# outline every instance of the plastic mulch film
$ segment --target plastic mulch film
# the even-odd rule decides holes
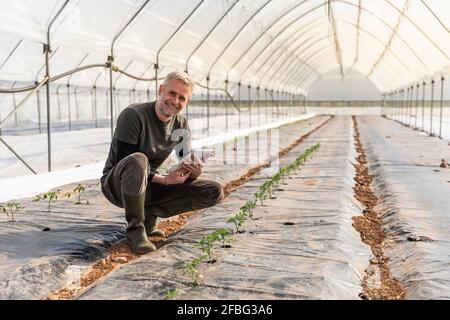
[[[0,223],[0,299],[41,299],[70,283],[79,280],[81,275],[95,261],[106,256],[111,244],[125,237],[125,218],[122,210],[111,205],[102,194],[98,185],[88,188],[83,196],[90,204],[76,205],[74,198],[66,199],[61,195],[75,188],[75,184],[61,187],[61,194],[51,208],[52,212],[47,212],[47,203],[43,201],[33,203],[31,199],[24,199],[20,201],[25,207],[24,212],[15,215],[15,223],[2,212]],[[250,165],[243,162],[232,164],[233,144],[226,145],[228,151],[221,154],[227,156],[225,165],[223,157],[211,160],[205,168],[205,176],[216,179],[223,184],[240,177],[257,164],[257,143],[252,143],[250,155],[255,158]],[[280,145],[272,144],[272,153],[277,152],[328,119],[328,117],[318,117],[280,128]],[[88,181],[87,184],[95,184],[99,181]],[[261,140],[261,146],[268,143]],[[267,157],[261,156],[261,162]]]
[[[449,219],[450,197],[450,170],[440,167],[441,159],[450,159],[450,153],[447,142],[423,134],[382,118],[381,117],[358,117],[362,141],[365,146],[370,166],[369,170],[374,176],[374,184],[377,195],[381,201],[377,209],[382,215],[385,229],[389,237],[386,244],[385,253],[390,260],[390,269],[393,275],[405,285],[408,299],[450,299],[450,224]]]
[[[264,206],[258,205],[252,219],[247,220],[244,225],[245,233],[237,234],[231,248],[217,250],[215,264],[202,263],[197,269],[203,274],[203,284],[197,287],[189,285],[192,280],[186,277],[176,266],[199,256],[201,252],[194,245],[202,236],[217,229],[232,226],[225,222],[245,203],[274,172],[273,168],[267,168],[235,192],[223,203],[207,210],[191,219],[181,232],[171,238],[169,243],[157,251],[139,258],[115,271],[77,297],[83,299],[162,299],[169,290],[176,288],[185,291],[179,299],[359,299],[358,294],[362,291],[361,281],[370,256],[370,248],[362,243],[359,234],[352,228],[352,217],[361,213],[358,203],[353,197],[354,173],[352,162],[355,156],[350,118],[336,118],[314,133],[279,161],[281,166],[292,163],[304,150],[320,141],[320,148],[291,179],[286,179],[286,185],[279,185],[283,190],[276,192],[276,199],[264,200]]]

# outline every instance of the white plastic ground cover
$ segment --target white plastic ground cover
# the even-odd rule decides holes
[[[154,64],[159,66],[159,76],[175,68],[188,71],[204,85],[209,75],[211,86],[223,86],[226,79],[230,80],[230,89],[235,93],[238,82],[258,87],[304,94],[314,82],[330,70],[339,69],[344,74],[353,68],[368,77],[383,92],[407,85],[448,66],[450,61],[450,3],[439,0],[389,0],[371,1],[349,0],[243,0],[239,1],[187,0],[78,0],[69,2],[52,26],[51,44],[54,51],[50,72],[54,75],[75,67],[80,64],[105,63],[113,40],[124,25],[144,6],[135,19],[115,42],[115,64],[128,72],[149,78],[155,75]],[[64,0],[3,0],[0,15],[1,29],[0,61],[4,61],[17,45],[13,55],[0,71],[0,80],[33,82],[42,78],[44,58],[42,52],[42,43],[46,43],[46,27],[63,5]],[[97,68],[84,71],[73,78],[75,84],[92,85],[102,70]],[[117,88],[134,88],[135,80],[121,76]],[[108,87],[108,77],[103,75],[96,85]],[[138,89],[147,88],[144,82],[139,84]],[[114,74],[114,82],[120,75]]]
[[[90,205],[75,205],[73,199],[60,199],[52,205],[53,212],[47,213],[47,204],[43,202],[33,202],[29,199],[21,200],[25,208],[23,213],[16,214],[14,223],[2,213],[0,217],[0,299],[43,299],[66,285],[79,284],[81,274],[96,260],[107,255],[107,249],[112,243],[124,238],[125,222],[123,210],[115,207],[105,199],[98,185],[89,188],[83,198],[89,200]],[[224,157],[208,163],[205,167],[205,176],[217,180],[224,185],[228,182],[239,178],[255,165],[257,158],[253,160],[251,165],[240,162],[234,164],[234,144],[227,144],[228,160],[224,163]],[[312,119],[285,126],[280,129],[280,145],[271,147],[274,154],[300,137],[326,121],[329,117],[316,117]],[[249,145],[251,157],[256,157],[257,144]],[[62,192],[72,191],[76,184],[62,186]],[[242,158],[243,148],[237,148],[238,157]],[[98,180],[86,181],[87,184],[96,184]],[[41,231],[47,227],[51,229],[45,232]],[[268,143],[262,139],[261,145]],[[221,143],[218,147],[223,148]]]
[[[93,129],[73,132],[59,132],[53,134],[54,148],[54,164],[66,166],[82,163],[79,167],[34,175],[23,176],[0,179],[0,202],[32,196],[40,192],[46,192],[50,189],[66,184],[84,180],[97,179],[101,177],[105,158],[109,145],[110,134],[109,129]],[[288,118],[251,128],[246,128],[223,133],[219,130],[209,138],[198,139],[193,141],[193,148],[200,148],[216,144],[259,131],[277,127],[298,121],[311,119],[315,114],[309,113],[301,116]],[[46,166],[45,162],[47,158],[44,139],[39,140],[44,145],[29,142],[34,138],[17,136],[9,138],[20,142],[19,148],[15,149],[25,156],[26,161],[40,160],[41,166]],[[224,121],[219,118],[211,120],[217,123]],[[92,145],[92,138],[99,143]],[[193,124],[196,128],[195,121],[203,119],[193,119]],[[69,144],[75,145],[72,149],[68,149]],[[232,117],[232,121],[236,122],[238,117]],[[213,125],[211,129],[213,134],[216,125]],[[82,164],[87,161],[95,163]],[[17,161],[11,157],[9,161]],[[15,165],[24,166],[20,163]],[[1,161],[4,156],[0,156]]]
[[[370,166],[369,171],[375,175],[374,183],[376,192],[381,201],[377,208],[382,215],[385,230],[389,236],[385,248],[385,254],[390,260],[389,264],[392,274],[405,285],[408,299],[450,299],[450,293],[450,187],[450,169],[440,168],[441,158],[450,159],[450,151],[447,143],[434,137],[424,136],[415,131],[383,118],[365,116],[358,118],[362,141],[366,149]],[[421,240],[420,236],[431,238],[432,242],[411,240]]]
[[[337,117],[309,137],[279,161],[281,166],[291,163],[304,151],[317,142],[321,144],[320,148],[291,179],[286,180],[287,184],[280,187],[285,191],[276,192],[276,199],[266,200],[264,206],[258,206],[254,213],[254,220],[245,221],[245,234],[235,234],[231,249],[219,249],[216,263],[211,265],[204,263],[198,268],[204,277],[203,285],[197,287],[189,285],[190,279],[182,275],[182,271],[175,269],[178,263],[188,261],[200,255],[200,250],[194,247],[194,243],[204,235],[220,228],[233,226],[225,222],[247,201],[251,200],[260,187],[275,171],[269,167],[235,192],[223,203],[194,216],[182,230],[170,239],[170,243],[155,252],[141,257],[113,272],[105,278],[89,288],[77,298],[82,299],[162,299],[169,290],[180,289],[185,292],[178,299],[359,299],[358,295],[362,291],[361,282],[370,257],[370,248],[361,242],[360,236],[352,226],[352,217],[361,214],[361,208],[353,196],[354,170],[352,163],[356,155],[354,150],[350,117]]]

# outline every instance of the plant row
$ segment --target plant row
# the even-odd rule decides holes
[[[61,196],[60,190],[53,191],[42,194],[39,194],[34,197],[32,201],[37,202],[43,200],[47,201],[48,207],[48,212],[51,212],[51,208],[52,204],[56,201],[62,196],[65,198],[70,198],[75,195],[76,199],[75,204],[82,204],[82,200],[86,204],[90,204],[87,199],[82,199],[82,195],[86,190],[88,188],[99,184],[91,185],[84,185],[78,184],[71,192],[67,192]],[[19,213],[26,207],[18,201],[10,201],[0,205],[0,211],[1,211],[11,218],[11,222],[15,222],[14,215]]]
[[[215,262],[214,258],[217,246],[216,244],[219,243],[221,248],[231,248],[230,244],[234,239],[232,234],[243,233],[244,222],[248,218],[253,218],[254,211],[259,200],[261,205],[264,205],[263,201],[269,198],[274,198],[274,191],[281,191],[279,187],[291,173],[299,168],[320,146],[320,144],[316,144],[305,151],[292,163],[282,168],[270,179],[260,186],[259,190],[255,194],[253,199],[248,201],[240,208],[238,212],[226,221],[234,225],[234,229],[226,228],[219,229],[205,235],[194,244],[198,248],[202,251],[202,255],[191,260],[178,265],[177,268],[182,270],[183,274],[191,279],[190,285],[200,286],[203,280],[203,276],[197,268],[204,262],[211,263]],[[165,298],[170,299],[176,296],[185,293],[181,290],[177,289],[171,289],[166,294]]]

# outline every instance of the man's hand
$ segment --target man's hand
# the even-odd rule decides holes
[[[181,163],[181,168],[190,173],[190,178],[195,179],[199,177],[202,173],[202,171],[204,164],[194,153],[193,155],[193,159],[183,159]]]
[[[191,173],[190,172],[183,169],[184,170],[178,170],[170,174],[171,175],[164,176],[163,184],[169,185],[176,184],[181,184],[185,182],[191,175]]]

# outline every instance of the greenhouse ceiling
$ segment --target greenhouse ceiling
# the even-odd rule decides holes
[[[113,56],[113,67],[139,78],[151,79],[158,78],[173,69],[186,70],[201,84],[223,87],[228,83],[237,83],[287,92],[304,94],[324,74],[337,69],[342,76],[353,70],[360,72],[371,80],[381,92],[387,92],[435,76],[448,74],[450,63],[450,1],[436,0],[177,0],[1,0],[0,23],[0,79],[3,89],[8,82],[29,83],[41,82],[45,75],[45,44],[49,43],[49,74],[51,78],[81,66],[98,65],[70,75],[72,83],[83,85],[109,86],[107,72],[108,56]],[[136,87],[136,79],[122,76],[116,85],[126,88]],[[64,83],[68,80],[65,76],[54,82]],[[114,73],[115,84],[122,73]],[[149,82],[141,81],[139,86],[146,87]]]

